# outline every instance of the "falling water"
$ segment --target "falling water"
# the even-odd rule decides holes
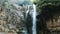
[[[29,6],[27,6],[28,11],[27,9],[26,14],[26,18],[29,12]]]
[[[37,5],[33,4],[33,13],[32,17],[33,19],[32,24],[33,22],[32,30],[32,34],[36,34],[36,6]]]

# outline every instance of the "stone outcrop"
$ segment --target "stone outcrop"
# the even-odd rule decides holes
[[[19,15],[21,15],[19,11],[18,12],[16,10],[14,12],[14,10],[11,10],[11,12],[5,11],[5,9],[0,6],[0,34],[17,34],[18,31],[19,33],[19,29],[22,29],[21,24],[20,18]],[[17,13],[17,17],[16,14]],[[15,12],[16,11],[16,12],[16,13]]]

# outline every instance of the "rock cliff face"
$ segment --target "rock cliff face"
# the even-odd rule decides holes
[[[21,32],[22,28],[22,24],[21,19],[22,21],[21,17],[22,13],[18,10],[14,9],[16,10],[12,9],[9,11],[7,8],[7,10],[4,8],[0,6],[0,34],[17,34],[18,31],[19,33],[19,29]],[[23,9],[22,8],[22,10],[23,10]]]
[[[18,34],[25,33],[26,33],[26,29],[28,34],[29,33],[32,33],[32,17],[31,17],[33,10],[32,5],[26,6],[22,5],[24,6],[19,6],[15,4],[14,4],[10,7],[12,8],[7,8],[4,6],[0,6],[0,31],[2,34],[5,33],[3,34],[7,33],[5,34],[16,34],[20,33]],[[3,32],[3,33],[2,33],[2,32]]]
[[[27,7],[28,3],[29,5],[28,1],[26,6],[25,4],[27,3],[25,2],[22,4],[21,5],[17,3],[12,2],[11,4],[10,1],[5,0],[7,1],[4,0],[4,2],[0,3],[0,34],[19,34],[17,33],[21,34],[22,32],[25,33],[26,31],[25,30],[29,31],[28,32],[28,33],[32,33],[33,32],[29,30],[33,30],[31,29],[32,25],[31,20],[33,20],[29,18],[31,18],[32,13],[29,11],[33,11],[32,5],[31,7]],[[26,15],[26,13],[29,14],[29,15]],[[23,4],[24,4],[24,5],[23,6]],[[29,8],[29,9],[28,10],[28,8]],[[26,11],[27,11],[28,12],[26,12]],[[28,16],[28,17],[27,18],[27,16]],[[26,19],[26,20],[25,21],[25,19]],[[30,14],[31,14],[31,15],[30,15]]]

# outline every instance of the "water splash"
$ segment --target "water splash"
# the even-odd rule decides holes
[[[33,22],[32,30],[32,34],[36,34],[36,5],[33,4],[33,13],[32,17],[33,19],[32,24]]]

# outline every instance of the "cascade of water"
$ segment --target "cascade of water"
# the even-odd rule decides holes
[[[28,11],[27,9],[26,14],[26,18],[29,12],[29,6],[27,6]]]
[[[32,17],[33,19],[32,24],[33,22],[32,30],[32,34],[36,34],[36,6],[37,5],[33,4],[33,13]]]
[[[26,19],[28,16],[29,11],[29,6],[27,6],[28,8],[25,7],[25,9],[28,9],[24,14],[24,22],[23,27],[22,34],[28,34],[27,31],[26,25],[25,22],[26,24]]]

